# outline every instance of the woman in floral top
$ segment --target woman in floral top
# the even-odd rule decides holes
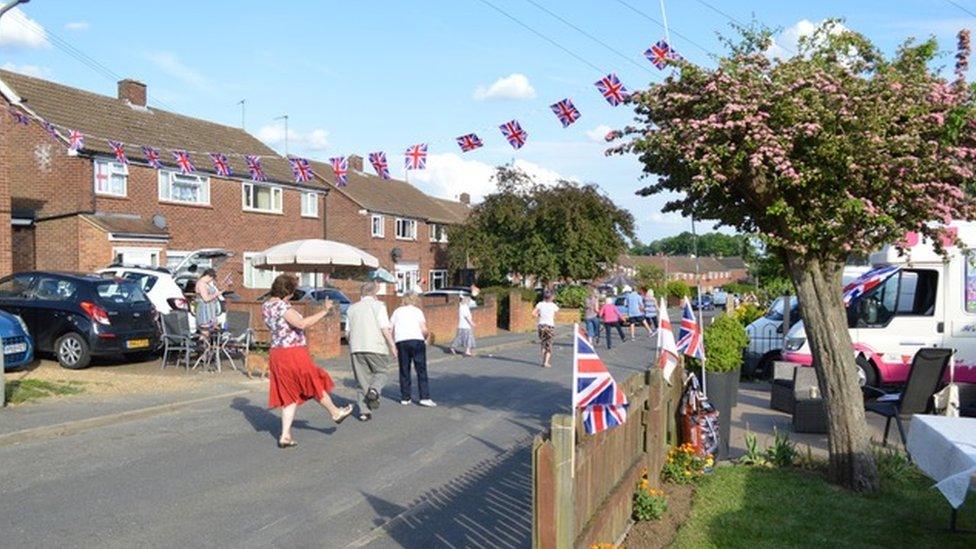
[[[282,430],[278,444],[281,449],[297,446],[291,435],[291,428],[298,406],[308,400],[317,400],[330,414],[337,425],[352,413],[352,406],[340,408],[334,404],[329,394],[335,386],[329,374],[315,365],[308,350],[304,330],[322,319],[329,309],[327,302],[323,310],[305,318],[292,308],[289,302],[298,284],[298,278],[290,274],[282,274],[275,279],[270,292],[270,297],[262,306],[263,319],[271,334],[271,348],[269,356],[270,383],[269,390],[269,408],[282,407]]]

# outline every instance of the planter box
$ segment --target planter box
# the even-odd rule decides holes
[[[733,403],[733,395],[737,388],[739,374],[738,370],[727,372],[705,372],[705,384],[708,400],[719,413],[719,446],[717,451],[716,460],[728,459],[729,455],[731,428],[731,414]]]

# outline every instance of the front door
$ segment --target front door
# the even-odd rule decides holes
[[[398,263],[395,267],[395,274],[397,281],[397,294],[400,295],[412,290],[420,291],[420,287],[419,282],[420,278],[419,273],[419,265],[416,263]]]

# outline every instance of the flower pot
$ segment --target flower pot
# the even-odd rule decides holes
[[[741,377],[741,366],[734,371],[736,375],[734,383],[734,387],[732,391],[732,408],[736,407],[738,403],[738,396]]]
[[[731,427],[731,419],[734,396],[737,390],[739,371],[717,372],[705,371],[705,377],[708,402],[719,412],[719,445],[716,460],[728,459],[729,455]]]

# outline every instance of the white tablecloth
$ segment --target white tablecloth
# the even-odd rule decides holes
[[[971,476],[976,472],[976,418],[963,418],[928,415],[913,415],[908,435],[907,448],[918,467],[926,474],[938,483],[934,486],[939,489],[954,508],[959,508],[965,500],[970,487]]]

